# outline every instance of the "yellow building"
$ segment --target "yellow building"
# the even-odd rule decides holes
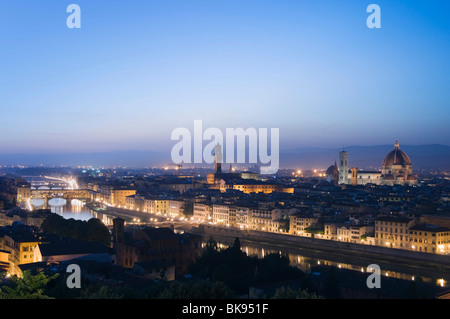
[[[394,216],[385,216],[376,218],[375,223],[375,241],[376,245],[388,247],[393,248],[406,249],[410,249],[409,233],[409,229],[415,225],[415,220],[411,218],[406,217]]]
[[[23,186],[25,187],[21,187],[17,188],[17,201],[18,203],[23,202],[30,198],[31,196],[31,187],[29,187]]]
[[[280,214],[278,209],[267,207],[265,208],[260,207],[256,208],[249,208],[249,213],[250,215],[248,219],[249,229],[254,230],[268,232],[278,232],[280,227],[280,222],[279,220]]]
[[[193,215],[194,219],[205,222],[211,220],[212,220],[212,212],[213,208],[212,204],[200,203],[194,203],[193,206]]]
[[[144,200],[143,211],[149,213],[154,213],[154,209],[155,203],[154,199],[149,198],[145,198]]]
[[[154,213],[158,214],[167,215],[169,211],[169,200],[167,199],[156,199],[154,202]]]
[[[11,252],[9,251],[0,249],[0,273],[4,273],[2,272],[9,273],[10,271],[10,258]]]
[[[450,254],[450,230],[449,228],[436,225],[421,224],[412,227],[409,229],[409,233],[410,249],[416,251],[431,253],[442,254]]]
[[[344,224],[337,227],[337,241],[346,242],[350,242],[351,240],[351,230],[350,225],[346,224]]]
[[[324,237],[325,239],[336,240],[338,231],[337,232],[338,226],[336,223],[325,223],[324,226]]]
[[[236,207],[236,228],[243,229],[247,229],[251,227],[251,223],[248,221],[251,221],[251,212],[249,208],[247,207]]]
[[[34,250],[37,245],[41,243],[38,238],[30,234],[24,234],[18,233],[16,234],[9,234],[4,236],[2,240],[2,250],[10,252],[9,259],[10,266],[9,275],[16,275],[21,278],[21,271],[18,265],[26,264],[34,262]]]
[[[229,226],[231,221],[230,216],[230,206],[227,205],[213,204],[212,215],[212,223],[225,226]]]
[[[185,204],[184,201],[180,200],[169,200],[168,203],[168,216],[173,218],[180,217],[182,216],[184,212],[184,208]]]
[[[132,210],[135,210],[136,208],[136,200],[135,195],[131,195],[126,197],[126,204],[125,208]]]
[[[121,207],[125,207],[127,204],[127,196],[135,195],[136,194],[136,190],[130,189],[112,189],[110,195],[110,204]]]
[[[215,171],[217,172],[207,174],[207,183],[211,189],[218,189],[224,193],[227,189],[232,189],[241,191],[247,194],[254,193],[264,193],[269,194],[275,192],[294,193],[294,187],[288,187],[273,181],[264,181],[258,179],[258,174],[250,172],[234,173],[224,173]]]
[[[302,235],[306,236],[305,231],[308,228],[317,225],[319,218],[314,216],[312,213],[297,213],[290,216],[289,217],[289,233],[293,235]]]
[[[162,199],[151,197],[153,198],[142,198],[142,211],[148,213],[152,214],[165,215],[165,216],[170,214],[172,217],[176,217],[175,215],[179,214],[183,209],[184,202],[177,201],[173,201],[168,199]]]
[[[251,182],[247,183],[243,181],[241,183],[237,183],[232,185],[233,189],[241,191],[247,194],[254,193],[262,193],[269,194],[275,192],[289,193],[293,193],[294,192],[294,188],[290,187],[286,187],[282,185],[278,184],[273,184],[261,182]]]

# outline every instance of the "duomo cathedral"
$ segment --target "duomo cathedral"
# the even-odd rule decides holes
[[[370,183],[378,185],[412,185],[417,182],[416,178],[412,173],[412,164],[408,155],[400,149],[398,139],[394,145],[394,149],[387,154],[381,166],[381,171],[365,171],[354,168],[349,169],[348,161],[349,155],[346,151],[339,152],[339,163],[336,163],[327,169],[327,175],[329,179],[334,181],[335,184],[365,185]]]

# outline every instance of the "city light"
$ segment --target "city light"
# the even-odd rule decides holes
[[[48,1],[22,8],[14,0],[1,7],[3,79],[1,99],[0,182],[0,298],[119,298],[159,299],[167,297],[183,298],[183,313],[178,305],[155,310],[150,303],[144,307],[169,318],[181,318],[187,314],[214,317],[214,310],[238,319],[240,310],[251,308],[246,300],[266,299],[272,318],[307,315],[298,302],[287,316],[268,304],[272,299],[421,298],[450,299],[448,266],[450,255],[450,137],[448,87],[449,1],[436,5],[426,1],[364,3],[356,1],[322,3],[293,0],[248,2],[235,1],[119,2],[109,5],[88,0],[75,4]],[[222,305],[195,305],[203,298],[235,298],[233,315]],[[21,316],[27,307],[11,306],[4,309]],[[74,290],[68,277],[84,284]],[[70,274],[71,266],[79,266],[81,274]],[[342,307],[329,307],[335,317]],[[382,289],[372,286],[381,279]]]

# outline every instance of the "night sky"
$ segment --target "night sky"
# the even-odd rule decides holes
[[[393,144],[397,137],[404,144],[450,144],[450,90],[450,4],[449,0],[435,1],[361,1],[242,0],[118,1],[26,1],[2,1],[0,8],[0,154],[110,151],[115,150],[153,150],[169,152],[174,143],[170,138],[174,128],[183,127],[193,130],[194,120],[202,120],[204,127],[231,128],[280,128],[280,148],[317,147],[341,147],[345,145],[366,145]],[[81,7],[81,29],[70,29],[66,27],[67,7],[72,2]],[[368,29],[366,7],[373,2],[381,6],[381,29]]]

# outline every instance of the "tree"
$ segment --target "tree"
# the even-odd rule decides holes
[[[210,238],[206,244],[206,251],[209,252],[214,252],[218,250],[217,242],[211,237]]]
[[[120,290],[120,289],[106,285],[91,285],[86,289],[82,289],[80,295],[79,299],[123,299],[124,297]]]
[[[335,271],[332,267],[328,273],[325,279],[324,286],[324,296],[327,298],[332,299],[336,299],[340,298],[339,282]]]
[[[272,299],[323,299],[323,297],[319,296],[318,296],[314,293],[309,292],[305,289],[293,289],[289,287],[284,287],[284,286],[278,289],[277,289]]]
[[[240,241],[238,237],[236,237],[233,245],[232,248],[235,251],[239,251],[241,250],[241,246]]]
[[[267,254],[264,259],[259,259],[254,256],[249,256],[241,250],[240,240],[236,238],[233,245],[223,250],[218,250],[216,242],[210,239],[202,256],[191,266],[190,271],[194,276],[205,279],[224,283],[237,294],[246,294],[251,285],[268,284],[283,281],[300,281],[304,279],[304,273],[298,268],[291,266],[288,258],[279,254]]]
[[[210,282],[202,280],[203,281],[185,282],[177,282],[173,283],[158,294],[157,297],[159,299],[227,299],[235,297],[233,293],[223,282]]]
[[[262,284],[268,284],[277,282],[294,280],[297,281],[304,279],[304,273],[300,269],[296,267],[290,266],[290,262],[288,257],[275,253],[271,254],[267,254],[263,259],[258,259],[253,280],[253,284],[261,285]]]
[[[50,281],[56,278],[58,274],[51,276],[46,275],[42,271],[34,275],[29,271],[24,271],[21,279],[16,276],[12,277],[11,280],[12,286],[6,285],[0,287],[0,299],[53,299],[53,298],[43,294],[45,288]]]
[[[72,219],[66,219],[56,214],[50,214],[44,221],[41,227],[46,232],[55,234],[64,238],[69,238],[93,242],[101,242],[108,246],[110,245],[111,240],[109,231],[107,228],[99,219],[93,218],[88,221],[84,221]]]
[[[85,224],[86,238],[87,241],[96,242],[102,242],[106,245],[109,245],[111,241],[110,234],[108,230],[104,224],[98,219],[94,218],[92,218]]]
[[[183,212],[184,216],[190,218],[192,215],[193,217],[193,202],[191,201],[187,201],[189,202],[185,202],[184,208]]]

